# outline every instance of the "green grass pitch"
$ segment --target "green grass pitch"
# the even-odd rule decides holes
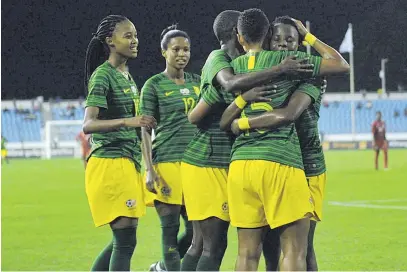
[[[52,160],[11,160],[10,164],[2,165],[2,215],[1,220],[2,234],[1,256],[2,270],[89,270],[92,262],[101,249],[107,244],[111,236],[109,227],[94,228],[84,189],[84,171],[80,160],[72,159],[56,159]],[[389,150],[390,171],[373,170],[373,151],[332,151],[326,152],[328,175],[323,221],[318,225],[316,235],[316,249],[320,270],[405,270],[407,266],[405,255],[407,243],[407,150]],[[160,259],[161,254],[159,222],[154,209],[148,208],[147,215],[140,220],[138,232],[138,243],[132,262],[132,270],[146,271],[151,263]],[[233,270],[237,251],[236,229],[231,226],[229,234],[229,244],[222,266],[222,270]],[[259,269],[265,269],[262,260]]]

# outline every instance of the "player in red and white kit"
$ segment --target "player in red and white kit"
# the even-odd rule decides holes
[[[386,130],[385,123],[382,119],[382,115],[380,111],[379,111],[377,112],[376,113],[376,119],[373,123],[372,125],[373,141],[373,148],[375,152],[375,169],[378,170],[378,160],[380,149],[382,149],[384,154],[384,169],[388,169],[388,144],[386,138]]]
[[[91,148],[90,141],[90,135],[86,135],[82,130],[76,137],[76,140],[81,143],[82,151],[82,159],[84,163],[84,167],[86,168],[87,162],[87,158],[89,154]]]

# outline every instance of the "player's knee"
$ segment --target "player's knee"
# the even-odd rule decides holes
[[[199,255],[203,254],[203,245],[202,240],[198,239],[193,239],[190,248],[188,250],[188,254],[190,255],[197,256],[201,256]]]
[[[117,251],[122,253],[123,254],[127,254],[131,256],[133,253],[135,249],[137,243],[136,234],[136,228],[134,227],[128,227],[130,228],[118,229],[113,229],[113,250],[117,252]]]
[[[110,225],[113,230],[116,229],[135,228],[138,226],[138,218],[135,218],[123,217],[122,216],[117,218],[110,223]]]
[[[239,248],[238,252],[239,258],[243,258],[247,260],[256,261],[257,261],[260,259],[261,253],[262,252],[261,247],[257,247],[252,245],[247,245],[249,246],[239,246]]]

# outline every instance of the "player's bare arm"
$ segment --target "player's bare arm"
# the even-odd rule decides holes
[[[230,104],[223,114],[220,123],[220,128],[225,131],[230,130],[230,127],[234,119],[236,119],[241,113],[246,103],[255,101],[260,102],[269,102],[270,99],[264,97],[275,92],[276,85],[265,85],[267,86],[255,87],[246,92],[237,98],[235,100],[232,104]]]
[[[295,57],[288,57],[278,65],[258,72],[243,74],[235,75],[232,68],[226,68],[218,72],[215,78],[218,84],[219,84],[223,87],[225,92],[237,92],[246,91],[254,87],[269,83],[273,79],[284,74],[307,74],[311,75],[313,71],[313,64],[304,63],[305,60],[296,60]]]
[[[210,105],[209,105],[201,98],[198,103],[195,107],[188,115],[188,121],[193,124],[197,125],[202,119],[210,113],[211,107]]]
[[[138,116],[130,118],[124,118],[108,120],[102,120],[98,119],[100,109],[97,107],[88,107],[85,109],[85,113],[83,125],[83,130],[85,134],[89,134],[93,133],[113,131],[122,127],[144,127],[155,128],[156,124],[156,120],[150,116]]]
[[[155,189],[154,184],[159,182],[159,178],[153,167],[152,156],[152,145],[151,130],[148,129],[143,127],[141,130],[142,136],[142,155],[144,159],[147,176],[146,182],[147,188],[150,192],[155,193],[157,193]]]
[[[277,109],[260,115],[252,118],[248,118],[249,125],[251,129],[257,129],[266,128],[271,129],[286,125],[295,121],[312,102],[312,100],[310,96],[302,92],[296,91],[291,97],[288,104],[285,108]],[[232,123],[231,130],[235,135],[239,135],[241,133],[241,129],[239,127],[238,119],[235,119]]]
[[[301,21],[293,19],[297,26],[299,32],[302,37],[304,37],[304,40],[310,44],[322,57],[321,65],[320,70],[320,75],[336,74],[348,73],[350,69],[349,65],[339,52],[330,46],[326,44],[317,38],[308,31]]]

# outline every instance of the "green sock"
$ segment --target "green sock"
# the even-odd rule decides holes
[[[177,235],[179,230],[179,215],[175,214],[171,214],[166,216],[160,216],[162,231],[162,248],[163,256],[165,267],[167,271],[180,271],[180,255],[178,249],[177,239]]]
[[[109,271],[109,266],[112,252],[113,248],[113,242],[110,242],[102,251],[98,256],[94,262],[92,266],[91,271]]]
[[[214,258],[202,255],[200,258],[196,268],[196,271],[219,271],[220,266],[221,264],[220,260],[218,260]]]
[[[110,262],[109,271],[130,271],[131,258],[135,249],[137,241],[136,240],[136,227],[130,227],[132,228],[118,229],[113,230],[113,234],[114,238],[113,243],[113,249]]]
[[[184,255],[181,266],[181,271],[197,271],[197,266],[201,256],[197,256],[189,255],[188,253]]]

